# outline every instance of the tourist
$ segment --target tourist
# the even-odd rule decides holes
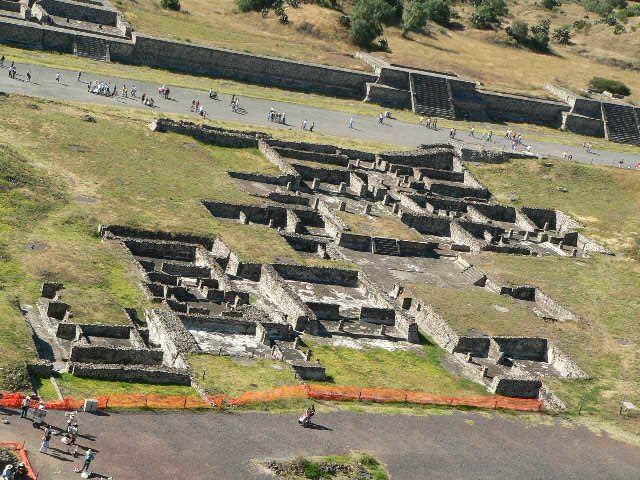
[[[51,437],[52,433],[50,426],[47,426],[44,431],[44,433],[41,440],[40,453],[42,453],[46,454],[48,450]]]
[[[353,123],[354,125],[354,120],[352,116],[349,120],[348,124],[348,128],[352,129],[354,128]]]
[[[490,130],[487,137],[487,141],[490,142],[491,142],[493,133],[492,130]]]
[[[56,74],[56,82],[59,83],[60,83],[61,75],[59,72],[57,73]]]
[[[286,114],[284,111],[281,116],[281,123],[284,125],[286,125]]]
[[[0,478],[3,480],[14,480],[15,470],[13,465],[11,464],[7,464],[3,470]]]
[[[474,137],[475,139],[475,128],[473,127],[471,127],[469,134],[470,137]]]
[[[136,97],[137,89],[135,84],[133,84],[131,88],[131,97],[134,98]]]
[[[21,414],[20,418],[24,418],[27,419],[28,417],[28,411],[30,407],[31,399],[27,396],[22,400],[21,405]]]
[[[380,113],[379,116],[379,123],[382,124],[383,124],[384,118],[382,113]]]
[[[89,467],[93,460],[94,460],[95,456],[94,452],[93,452],[90,448],[86,451],[85,458],[81,471],[88,471]]]
[[[304,119],[302,122],[301,127],[303,131],[306,131],[307,129],[307,119]]]
[[[0,59],[0,67],[4,67],[5,56],[3,54],[2,57]]]
[[[218,96],[217,92],[216,92],[211,89],[209,91],[209,98],[215,100],[219,99],[218,98]]]
[[[437,118],[434,118],[432,122],[432,128],[435,130],[437,130]]]
[[[19,462],[18,466],[14,475],[14,480],[28,480],[29,478],[27,472],[26,466],[23,462]]]
[[[421,126],[424,124],[424,118],[422,115],[419,120],[418,125]]]
[[[313,132],[315,126],[315,122],[313,121],[312,120],[309,130],[311,132]]]
[[[565,150],[562,154],[562,159],[565,160],[566,160],[568,155],[566,151]]]
[[[29,84],[31,81],[31,74],[29,70],[26,75],[27,81]]]
[[[81,81],[82,71],[78,71],[77,77],[77,81],[79,82]]]

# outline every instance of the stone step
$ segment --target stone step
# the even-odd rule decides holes
[[[609,140],[621,143],[640,144],[640,128],[638,115],[633,106],[627,105],[622,105],[610,103],[602,103],[604,117]]]
[[[73,50],[75,55],[83,57],[90,58],[101,61],[110,61],[109,45],[106,40],[99,38],[81,35],[76,35],[74,42],[74,48]]]

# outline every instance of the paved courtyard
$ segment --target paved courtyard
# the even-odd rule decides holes
[[[295,415],[250,413],[138,412],[110,412],[100,415],[80,414],[80,433],[89,434],[78,443],[98,451],[94,464],[95,478],[134,479],[174,479],[191,478],[237,480],[273,478],[255,466],[253,459],[344,453],[353,450],[370,452],[386,463],[394,479],[493,479],[497,478],[550,479],[632,479],[640,472],[640,448],[628,445],[580,427],[565,427],[547,418],[549,425],[492,414],[464,412],[419,417],[346,413],[318,414],[316,418],[322,429],[304,429],[297,426]],[[35,468],[45,480],[73,479],[73,460],[69,455],[53,450],[49,456],[38,453],[40,433],[15,413],[8,425],[0,424],[0,441],[25,441]],[[50,412],[48,419],[58,426],[64,423],[62,412]],[[54,437],[50,446],[60,447],[59,437]]]
[[[240,97],[240,113],[232,112],[230,106],[231,95],[221,94],[219,100],[209,100],[208,92],[171,86],[171,100],[161,99],[157,92],[159,85],[115,77],[97,76],[87,73],[83,74],[81,83],[77,79],[77,72],[30,65],[16,64],[18,76],[16,80],[9,79],[6,71],[11,59],[7,58],[4,70],[0,70],[0,92],[14,93],[45,98],[149,109],[141,104],[140,100],[108,97],[92,94],[87,91],[87,82],[99,80],[117,85],[119,90],[124,83],[130,89],[135,83],[139,97],[144,93],[151,94],[155,101],[154,111],[188,114],[192,100],[199,98],[211,119],[233,121],[257,127],[299,128],[303,119],[315,122],[315,132],[334,136],[376,141],[412,147],[425,143],[440,143],[449,141],[449,130],[444,128],[435,131],[414,124],[393,120],[380,125],[376,117],[354,115],[354,128],[348,128],[350,114],[292,103],[275,101],[249,97]],[[598,149],[589,154],[581,146],[569,146],[527,139],[525,134],[525,142],[532,144],[532,153],[560,157],[565,152],[572,155],[574,160],[585,163],[596,163],[616,165],[622,160],[625,165],[637,165],[640,161],[640,147],[637,154],[624,154]],[[504,137],[504,131],[495,131],[491,145],[495,148],[511,149],[511,142]],[[286,113],[287,127],[268,121],[266,115],[272,107],[277,111]],[[472,137],[465,132],[460,132],[457,140],[469,144],[488,144]],[[27,70],[32,73],[32,83],[26,83],[25,77]],[[56,72],[62,73],[60,84],[56,81]],[[194,114],[193,119],[197,123],[201,118]],[[477,127],[478,136],[483,130]]]

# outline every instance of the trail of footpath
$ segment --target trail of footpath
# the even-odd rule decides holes
[[[501,478],[542,479],[548,480],[589,479],[624,480],[635,479],[640,468],[640,448],[578,426],[563,427],[561,422],[549,418],[542,424],[519,418],[473,412],[453,411],[445,415],[377,415],[342,412],[324,412],[320,408],[314,419],[314,428],[298,427],[296,414],[185,412],[109,410],[98,415],[79,412],[81,453],[90,448],[98,453],[92,465],[93,478],[110,478],[129,480],[156,479],[160,480],[177,479],[269,480],[274,478],[253,462],[273,458],[343,454],[353,450],[373,454],[386,465],[394,479],[407,480],[435,479],[480,480]],[[80,477],[72,473],[74,465],[80,465],[82,459],[68,455],[59,435],[54,435],[48,454],[38,453],[42,431],[33,428],[30,421],[20,419],[17,410],[0,410],[10,423],[0,425],[0,441],[24,441],[35,470],[45,480],[67,480]],[[64,412],[50,411],[45,419],[54,426],[65,428]]]
[[[314,122],[314,132],[333,136],[381,142],[414,148],[421,144],[450,142],[448,129],[433,130],[420,125],[389,119],[381,125],[375,116],[356,115],[299,104],[244,96],[238,96],[240,108],[235,113],[230,106],[232,96],[220,93],[217,100],[209,99],[206,91],[171,86],[170,99],[165,99],[158,95],[159,84],[111,76],[97,76],[89,73],[83,74],[79,82],[75,71],[32,65],[16,64],[17,74],[15,80],[8,77],[8,60],[5,60],[4,70],[0,69],[0,91],[50,99],[136,108],[151,109],[158,113],[164,112],[189,114],[192,100],[200,100],[210,119],[237,122],[256,127],[265,126],[288,129],[301,129],[302,122],[306,119],[308,125]],[[524,138],[525,143],[531,144],[533,154],[559,158],[565,153],[572,155],[573,160],[578,162],[618,166],[622,160],[623,165],[636,167],[640,162],[640,147],[637,154],[619,153],[602,149],[589,153],[579,146],[570,146]],[[491,148],[511,150],[511,141],[504,137],[504,132],[495,131],[491,143],[469,136],[467,132],[460,132],[455,142],[461,142],[467,145],[481,145]],[[118,87],[118,96],[108,97],[90,93],[87,88],[90,81],[108,82]],[[286,113],[287,126],[268,121],[267,114],[272,107],[276,111]],[[119,94],[123,84],[131,91],[132,86],[136,85],[137,99],[122,98]],[[143,93],[152,96],[155,102],[154,108],[145,106],[139,100]],[[26,72],[31,72],[31,83],[26,80]],[[199,121],[200,117],[193,113],[193,122]],[[56,81],[56,73],[61,73],[60,82]],[[353,128],[349,128],[349,121],[353,117]]]

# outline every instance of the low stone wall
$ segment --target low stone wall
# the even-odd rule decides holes
[[[353,234],[345,232],[342,232],[339,237],[338,241],[338,245],[342,247],[347,248],[358,251],[371,252],[371,248],[372,238],[369,236]]]
[[[317,152],[291,149],[280,147],[271,147],[282,156],[287,158],[314,162],[347,167],[349,163],[349,157],[341,154]]]
[[[320,302],[304,302],[316,315],[318,319],[327,320],[340,320],[340,306],[339,304]]]
[[[418,326],[421,332],[432,339],[441,347],[451,353],[455,350],[459,342],[459,337],[446,320],[430,305],[421,303],[419,310],[415,312],[415,318]]]
[[[180,317],[186,330],[198,330],[202,331],[228,334],[255,335],[256,331],[256,323],[251,321],[247,321],[236,318],[215,317],[211,317],[192,315],[181,315]]]
[[[196,246],[191,244],[187,244],[175,242],[138,240],[131,239],[127,239],[122,242],[131,252],[135,256],[149,257],[191,262],[195,261]]]
[[[375,154],[368,152],[346,148],[338,146],[326,144],[321,144],[302,142],[287,141],[270,138],[265,141],[273,147],[278,147],[296,150],[315,152],[319,153],[344,155],[353,160],[362,160],[372,162],[375,160]]]
[[[549,347],[547,338],[533,337],[492,337],[492,342],[496,343],[500,351],[506,356],[514,359],[525,360],[531,360],[541,362],[546,362]]]
[[[291,167],[301,176],[303,180],[310,181],[317,179],[322,182],[338,185],[338,184],[343,183],[348,184],[350,177],[350,171],[337,169],[328,168],[314,167],[297,163],[292,163]]]
[[[130,364],[143,365],[158,365],[162,364],[163,356],[162,350],[155,350],[132,348],[117,346],[81,345],[74,345],[71,350],[70,360],[73,362],[88,363],[115,364],[132,365]]]
[[[321,215],[324,221],[326,231],[331,237],[336,238],[346,230],[348,230],[348,228],[342,220],[332,212],[332,209],[323,201],[319,199],[317,206],[318,213]]]
[[[376,155],[377,162],[385,162],[388,164],[396,164],[408,167],[424,167],[443,170],[452,170],[454,153],[453,149],[448,145],[446,146],[431,148],[424,150],[392,152],[383,152]]]
[[[34,360],[27,363],[26,366],[28,373],[33,376],[42,377],[51,377],[54,373],[54,366],[52,362],[47,360]]]
[[[295,169],[293,169],[289,162],[284,159],[277,150],[270,146],[269,143],[263,140],[258,140],[258,148],[265,158],[281,170],[280,171],[285,175],[297,179],[293,184],[299,185],[300,175]]]
[[[350,270],[325,267],[320,267],[286,264],[273,264],[272,267],[284,280],[288,280],[312,283],[323,284],[338,285],[348,287],[357,287],[359,279],[359,272],[355,270]]]
[[[385,308],[368,307],[362,306],[360,309],[359,320],[363,322],[384,325],[393,326],[395,323],[395,312],[393,309]]]
[[[0,0],[0,10],[4,10],[14,12],[20,12],[20,2],[16,1],[2,0]]]
[[[366,86],[365,101],[371,102],[383,106],[391,108],[398,108],[402,109],[411,107],[411,95],[408,89],[407,91],[408,82],[404,85],[404,89],[399,89],[377,83],[366,82]]]
[[[198,125],[194,123],[185,121],[176,121],[164,118],[160,118],[150,123],[149,127],[152,131],[161,132],[171,132],[189,136],[204,143],[211,144],[222,147],[237,148],[258,148],[258,135],[265,135],[259,132],[241,131],[237,131],[206,125]]]
[[[118,13],[117,10],[100,6],[68,0],[39,0],[39,3],[46,11],[50,15],[73,19],[81,21],[111,26],[117,26]]]
[[[452,233],[452,223],[450,219],[446,217],[433,216],[429,215],[418,215],[406,212],[402,212],[400,219],[403,223],[413,228],[419,232],[425,234],[444,237],[449,237]]]
[[[489,388],[489,390],[497,395],[519,398],[539,398],[539,392],[542,386],[542,381],[535,379],[506,378],[499,376],[493,378],[493,381]]]
[[[317,318],[311,309],[305,305],[299,297],[295,294],[278,273],[271,265],[263,265],[260,277],[259,286],[260,292],[273,303],[278,305],[279,309],[287,315],[287,319],[296,331],[304,331],[309,329],[311,334],[317,330]]]
[[[186,358],[189,353],[199,351],[199,348],[194,339],[184,327],[183,323],[180,320],[174,313],[168,310],[149,310],[145,312],[145,319],[149,329],[149,335],[150,341],[159,345],[164,353],[164,363],[170,366],[180,368],[187,368]]]
[[[563,121],[563,130],[579,134],[602,138],[605,138],[605,133],[604,122],[600,119],[596,119],[573,113],[567,113]]]
[[[216,236],[206,237],[197,235],[185,234],[161,231],[154,231],[125,226],[115,225],[101,225],[99,228],[99,235],[105,237],[125,237],[142,239],[147,240],[153,240],[188,243],[196,245],[201,245],[208,249],[211,249],[215,240]]]
[[[140,382],[144,383],[161,384],[191,385],[191,378],[188,371],[181,369],[160,368],[138,365],[101,364],[81,363],[71,363],[70,368],[71,373],[77,377],[116,381]]]
[[[231,177],[231,178],[262,183],[282,186],[286,186],[289,182],[293,182],[295,180],[295,176],[291,175],[291,176],[284,175],[276,176],[254,173],[244,172],[229,171],[225,173]]]

